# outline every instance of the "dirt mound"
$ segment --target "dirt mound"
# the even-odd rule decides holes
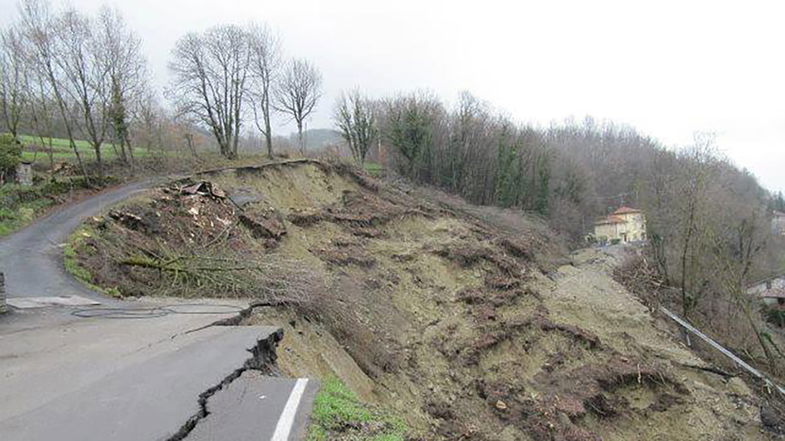
[[[469,440],[712,440],[763,439],[756,401],[744,384],[684,366],[702,363],[656,325],[645,307],[614,282],[600,264],[557,267],[559,246],[544,236],[542,224],[519,215],[509,222],[510,213],[492,216],[466,205],[377,182],[349,168],[307,161],[224,172],[204,178],[226,193],[226,198],[213,191],[189,194],[176,186],[158,189],[92,223],[90,239],[82,242],[80,262],[94,272],[94,282],[114,287],[122,294],[134,294],[144,285],[175,287],[183,281],[168,274],[188,255],[226,259],[226,248],[255,262],[296,262],[328,287],[310,295],[307,308],[291,309],[294,296],[284,297],[279,309],[263,309],[251,321],[282,326],[286,332],[279,358],[281,370],[293,375],[337,376],[364,398],[396,410],[422,439]],[[226,295],[256,295],[240,274],[233,274],[241,289],[227,290]],[[205,280],[186,284],[193,295],[217,286]],[[296,268],[285,267],[274,275],[292,285]]]

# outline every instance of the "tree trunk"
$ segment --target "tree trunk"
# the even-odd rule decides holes
[[[763,350],[768,362],[770,369],[772,373],[776,374],[776,363],[775,365],[774,357],[762,336],[760,331],[756,325],[749,309],[749,305],[745,302],[742,306],[742,310],[752,329],[755,334],[759,344]]]
[[[134,164],[133,147],[127,134],[123,136],[124,140],[123,144],[125,145],[128,151],[128,157],[130,161],[131,166],[132,165]]]
[[[305,147],[302,121],[297,121],[298,136],[298,140],[299,148],[301,155],[305,156]]]
[[[695,208],[692,203],[690,207],[690,212],[688,220],[688,226],[684,242],[684,247],[681,258],[681,268],[682,272],[681,277],[681,291],[683,315],[686,319],[691,308],[689,304],[687,286],[686,287],[687,277],[687,257],[692,236],[694,232],[694,222]]]
[[[98,145],[94,145],[94,149],[97,163],[99,177],[103,177],[103,165],[101,153],[101,148],[100,144]]]
[[[266,110],[264,115],[265,125],[265,140],[267,149],[268,157],[271,158],[273,157],[271,127],[269,115],[269,110]]]

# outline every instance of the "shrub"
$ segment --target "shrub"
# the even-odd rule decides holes
[[[10,134],[0,134],[0,183],[2,183],[8,175],[14,171],[17,165],[21,162],[22,147]]]
[[[780,327],[785,327],[785,311],[770,307],[766,307],[766,317],[767,321]]]

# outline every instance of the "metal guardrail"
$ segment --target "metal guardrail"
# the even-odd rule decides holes
[[[775,389],[785,396],[785,389],[771,381],[768,377],[725,348],[693,326],[681,318],[664,307],[660,305],[659,310],[673,320],[685,329],[700,338],[736,363],[740,367],[761,380],[769,387]]]

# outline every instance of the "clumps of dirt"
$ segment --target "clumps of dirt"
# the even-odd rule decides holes
[[[142,231],[148,234],[159,234],[159,224],[158,219],[149,212],[145,213],[145,219],[144,219],[138,215],[125,211],[112,210],[107,213],[108,217],[129,229],[138,231]]]
[[[306,227],[314,225],[326,219],[320,210],[312,209],[303,210],[301,209],[296,209],[288,214],[287,219],[291,223],[300,227]]]
[[[578,344],[590,350],[601,349],[601,343],[599,337],[583,329],[571,325],[553,322],[547,317],[548,311],[541,307],[537,309],[532,315],[516,316],[506,319],[498,320],[494,309],[490,309],[491,315],[486,304],[474,310],[475,320],[481,325],[480,332],[463,350],[456,350],[457,345],[464,346],[462,342],[457,342],[445,340],[440,348],[445,355],[465,365],[478,366],[487,351],[507,341],[515,340],[520,342],[525,350],[532,348],[536,342],[545,337],[540,331],[547,333],[556,332]]]
[[[626,388],[648,388],[656,393],[659,399],[653,401],[644,411],[649,410],[663,411],[680,400],[677,396],[688,396],[690,392],[679,383],[669,378],[663,371],[638,360],[633,360],[615,354],[608,360],[601,363],[591,363],[576,368],[541,373],[539,380],[548,387],[552,396],[557,397],[567,403],[566,407],[557,403],[557,408],[572,418],[581,417],[590,412],[601,418],[606,418],[619,416],[630,410],[630,402],[616,391]],[[668,398],[659,398],[666,394]]]
[[[349,245],[335,247],[312,249],[310,251],[327,263],[338,266],[354,265],[363,268],[372,268],[376,263],[376,259],[366,254],[359,246]]]
[[[499,419],[516,426],[527,433],[536,441],[567,440],[602,440],[601,435],[581,426],[582,420],[590,414],[592,418],[605,419],[640,417],[649,412],[662,412],[675,405],[683,403],[688,392],[677,383],[669,379],[658,369],[617,356],[603,363],[587,364],[574,369],[560,369],[553,371],[543,371],[535,377],[537,381],[536,389],[548,391],[542,394],[529,392],[522,386],[496,381],[476,380],[475,385],[478,394]],[[645,409],[635,409],[627,398],[621,393],[622,389],[633,391],[644,389],[646,393],[653,395],[652,403]]]
[[[455,296],[456,300],[464,303],[468,305],[480,305],[489,306],[495,309],[500,307],[513,305],[521,296],[529,296],[539,300],[539,294],[531,288],[527,287],[523,289],[507,289],[499,290],[480,288],[464,288],[458,291]]]
[[[390,202],[374,193],[365,194],[357,191],[344,191],[340,203],[320,208],[294,209],[287,217],[288,221],[300,227],[311,227],[321,222],[329,222],[346,226],[350,232],[357,236],[374,238],[380,235],[379,227],[389,222],[407,216],[429,216],[426,212]]]
[[[274,239],[275,242],[279,240],[288,232],[282,218],[276,215],[276,212],[262,214],[254,213],[241,213],[238,218],[240,223],[244,226],[249,229],[254,238]]]
[[[464,245],[462,246],[446,245],[433,251],[434,254],[443,258],[447,259],[460,265],[461,267],[466,268],[470,267],[484,260],[492,262],[494,256],[491,250],[487,248],[468,246]]]
[[[351,180],[364,189],[375,193],[380,191],[381,187],[378,181],[363,173],[358,173],[356,168],[343,162],[330,163],[330,168],[327,170],[333,170],[342,176]]]
[[[528,261],[534,261],[535,257],[533,253],[534,248],[531,243],[526,243],[522,240],[508,237],[504,237],[497,239],[497,242],[502,248],[515,257],[526,259]]]
[[[444,245],[434,250],[434,254],[457,264],[463,268],[469,268],[484,262],[492,264],[497,271],[486,278],[486,285],[491,288],[502,289],[512,289],[518,287],[520,283],[526,280],[527,262],[505,253],[503,249],[493,246],[486,246],[464,240],[460,242]]]

